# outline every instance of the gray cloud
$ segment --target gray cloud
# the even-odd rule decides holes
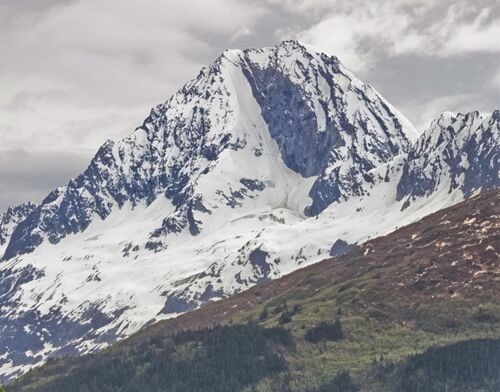
[[[456,55],[448,57],[434,57],[409,54],[386,58],[378,62],[377,66],[361,73],[362,78],[369,81],[375,88],[392,102],[421,130],[435,117],[443,111],[464,112],[478,110],[490,112],[500,107],[500,90],[495,83],[495,76],[499,70],[499,56],[491,53],[481,53],[473,56],[469,55]]]
[[[63,184],[85,166],[98,146],[107,139],[123,137],[140,124],[152,106],[164,101],[185,82],[195,76],[201,67],[213,61],[224,49],[268,46],[286,38],[299,38],[336,55],[364,80],[372,84],[419,127],[443,110],[491,110],[499,105],[500,68],[499,53],[500,6],[496,0],[480,0],[473,2],[462,0],[406,0],[373,2],[368,0],[258,0],[251,2],[232,0],[141,1],[127,0],[0,0],[0,155],[0,208],[29,199],[37,201],[55,186]]]
[[[57,151],[35,151],[29,152],[23,149],[12,149],[10,150],[0,150],[0,205],[4,210],[8,206],[24,201],[30,201],[39,202],[47,195],[47,191],[66,184],[69,179],[75,176],[85,169],[88,159],[88,153],[80,153]]]

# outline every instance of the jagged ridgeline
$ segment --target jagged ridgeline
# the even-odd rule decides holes
[[[101,349],[153,322],[198,308],[334,255],[344,254],[370,238],[382,235],[476,193],[498,187],[499,111],[483,116],[477,113],[441,116],[419,139],[412,125],[372,87],[355,77],[337,58],[295,41],[286,41],[274,47],[226,51],[165,102],[155,107],[139,127],[121,141],[108,141],[100,148],[84,172],[50,193],[40,204],[16,207],[5,214],[0,224],[0,249],[3,254],[0,272],[0,348],[0,374],[7,380],[52,356],[77,355]]]

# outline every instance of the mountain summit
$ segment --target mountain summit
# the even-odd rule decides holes
[[[339,60],[294,41],[285,41],[275,47],[226,51],[163,104],[154,108],[141,126],[121,141],[104,143],[83,173],[51,193],[9,232],[0,273],[0,343],[7,351],[0,359],[0,371],[7,379],[52,356],[83,353],[101,348],[155,320],[170,317],[246,289],[262,280],[272,279],[336,253],[340,243],[343,252],[373,236],[384,234],[483,189],[498,187],[498,145],[499,115],[464,122],[459,115],[451,125],[440,120],[413,145],[417,135],[412,125],[369,85],[365,84],[343,67]],[[428,154],[446,163],[428,172]],[[447,179],[459,185],[446,187]],[[449,160],[450,147],[456,159]]]
[[[160,246],[166,234],[187,229],[194,235],[201,231],[203,217],[223,205],[234,207],[243,203],[242,191],[249,193],[266,187],[262,179],[273,181],[273,201],[262,199],[266,206],[283,205],[301,215],[318,215],[333,202],[364,194],[367,184],[373,183],[368,172],[398,155],[407,152],[416,133],[408,121],[385,101],[374,89],[363,83],[344,68],[338,59],[315,52],[295,41],[286,41],[275,47],[245,50],[226,50],[212,65],[201,70],[197,78],[187,84],[165,103],[154,108],[148,118],[128,138],[116,143],[111,141],[102,146],[86,171],[67,185],[52,192],[29,218],[13,234],[5,253],[5,259],[31,252],[43,242],[57,243],[66,236],[84,231],[95,218],[105,219],[114,210],[129,202],[132,207],[142,202],[149,204],[163,196],[170,200],[173,211],[149,234],[150,247]],[[303,179],[310,179],[305,193],[294,198],[290,195],[304,189]]]

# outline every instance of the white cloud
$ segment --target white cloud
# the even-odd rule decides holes
[[[38,165],[39,160],[30,159],[31,166],[20,161],[27,156],[48,157],[38,151],[51,151],[54,155],[71,160],[74,155],[91,157],[100,144],[109,138],[120,138],[134,130],[149,113],[151,107],[166,100],[173,92],[198,73],[200,68],[213,60],[225,48],[232,37],[245,26],[251,31],[253,22],[261,17],[267,10],[263,7],[227,0],[188,0],[183,2],[168,0],[66,0],[23,3],[0,3],[0,154],[10,157],[8,169],[19,168],[36,182],[34,165]],[[4,169],[0,174],[0,183],[12,189],[11,196],[15,193],[15,184]],[[66,172],[58,170],[58,175],[47,173],[46,178],[57,177],[64,185]],[[18,201],[23,201],[28,193],[19,188]],[[21,147],[28,155],[7,153]],[[56,181],[46,180],[47,193]],[[0,209],[5,206],[1,199]]]
[[[146,0],[139,2],[131,0],[86,0],[55,6],[42,14],[10,15],[18,20],[12,25],[0,27],[0,45],[2,52],[0,59],[0,103],[1,107],[0,128],[9,125],[15,128],[15,134],[8,135],[6,139],[31,144],[34,135],[43,134],[48,138],[51,133],[66,132],[61,126],[71,119],[90,123],[93,118],[103,129],[87,129],[96,136],[95,141],[84,135],[89,142],[88,147],[101,143],[104,138],[111,136],[101,120],[106,116],[111,120],[124,115],[122,135],[131,131],[128,112],[139,121],[152,106],[163,101],[186,81],[195,76],[200,68],[215,57],[210,43],[212,35],[225,36],[227,42],[246,22],[262,15],[263,9],[237,4],[230,0],[192,0],[184,2]],[[22,97],[26,106],[11,110]],[[30,122],[24,110],[31,110]],[[111,122],[108,127],[115,128]]]
[[[471,93],[438,96],[425,102],[419,101],[408,101],[405,105],[401,105],[400,109],[405,113],[411,113],[415,119],[414,124],[419,131],[421,132],[429,126],[432,120],[436,118],[445,111],[450,111],[456,113],[467,113],[476,110],[490,112],[495,109],[490,103],[485,100],[481,93],[473,92]]]
[[[480,52],[500,52],[500,6],[493,1],[493,5],[480,1],[473,4],[467,1],[446,0],[441,2],[422,0],[379,1],[361,0],[350,1],[339,0],[327,3],[330,8],[325,12],[325,1],[320,5],[312,0],[299,2],[302,7],[317,7],[322,10],[323,16],[311,26],[295,34],[301,39],[323,48],[336,55],[349,67],[355,71],[369,68],[380,58],[410,53],[429,56],[449,56]],[[289,6],[296,2],[289,2]]]
[[[257,0],[251,3],[240,0],[143,0],[26,0],[19,2],[0,1],[0,154],[23,148],[30,156],[48,157],[38,152],[51,150],[51,154],[71,160],[71,153],[90,158],[99,145],[107,139],[123,137],[139,125],[152,106],[166,100],[174,91],[196,75],[201,67],[211,62],[224,48],[271,45],[284,38],[299,38],[338,56],[351,69],[372,83],[385,60],[409,55],[445,58],[498,53],[499,5],[497,0],[442,0],[379,0]],[[438,96],[455,95],[440,91],[429,97],[419,94],[419,86],[404,79],[404,72],[388,71],[398,75],[384,82],[412,86],[413,90],[386,97],[419,123],[421,112],[431,114],[424,106]],[[40,172],[22,163],[23,155],[8,154],[11,166],[22,168],[27,175]],[[498,95],[489,91],[489,100],[471,102],[470,107],[498,101]],[[442,111],[453,105],[452,101],[444,99],[432,103]],[[15,185],[4,169],[0,174],[0,184]],[[478,90],[463,87],[468,99],[478,99]],[[458,75],[449,74],[449,79],[461,83],[467,80],[462,73]],[[47,192],[55,181],[53,175],[47,173]],[[59,171],[60,183],[66,183],[66,172]],[[19,191],[18,201],[22,201],[28,193]],[[490,85],[500,82],[498,75],[493,81]],[[14,189],[9,196],[16,201]],[[40,160],[30,159],[38,167]],[[485,71],[484,78],[492,76]],[[383,86],[376,87],[384,93]]]
[[[245,25],[236,31],[236,33],[230,38],[231,42],[233,42],[241,38],[247,37],[252,35],[253,33],[251,29],[247,26]]]
[[[472,23],[468,23],[460,25],[450,31],[447,35],[448,39],[444,47],[446,54],[460,54],[466,52],[496,52],[500,53],[500,18],[495,18],[492,22],[487,22],[491,12],[491,8],[483,8]]]

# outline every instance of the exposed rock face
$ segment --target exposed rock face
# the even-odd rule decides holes
[[[150,390],[141,370],[147,364],[156,380],[164,371],[165,355],[150,354],[152,345],[157,353],[164,346],[165,339],[185,330],[194,331],[219,325],[240,324],[269,308],[268,318],[276,319],[281,316],[271,311],[288,299],[294,302],[293,313],[297,310],[306,314],[314,310],[314,323],[329,319],[342,308],[342,317],[356,317],[369,320],[364,347],[375,337],[387,336],[387,328],[405,326],[407,339],[399,339],[391,345],[392,361],[408,364],[407,353],[414,351],[414,340],[419,338],[421,350],[431,346],[429,353],[450,340],[498,334],[499,311],[497,307],[500,294],[500,259],[497,254],[500,241],[500,190],[483,193],[468,200],[437,212],[387,235],[366,242],[346,255],[324,260],[273,281],[269,281],[225,300],[210,304],[138,332],[113,348],[82,359],[54,361],[8,387],[10,391],[73,391],[76,385],[82,390],[105,390],[109,383],[108,368],[123,368],[123,358],[133,351],[136,361],[127,359],[127,377],[122,381],[123,389],[130,388],[130,380],[135,383],[135,390]],[[449,390],[458,391],[497,390],[494,386],[481,388],[476,382],[485,376],[482,364],[476,370],[471,364],[482,356],[477,344],[479,340],[468,340],[472,347],[471,361],[461,369],[479,377],[463,389],[463,383],[455,384]],[[416,384],[394,383],[394,367],[399,365],[390,365],[391,375],[379,391],[419,390]],[[339,363],[350,367],[356,354],[346,354],[360,343],[359,333],[355,342],[348,342]],[[454,371],[463,361],[463,346],[453,351],[451,364],[444,357],[440,365],[449,364]],[[365,363],[366,378],[362,377],[366,390],[373,390],[373,367]],[[293,329],[304,325],[304,316],[293,318],[286,328]],[[417,372],[410,373],[419,383],[428,371],[417,364]],[[300,364],[300,370],[309,369],[317,363],[309,357]],[[494,379],[498,368],[493,354],[489,363]],[[437,380],[434,385],[445,385],[451,379]],[[408,375],[409,366],[400,368],[404,378]],[[483,345],[498,345],[498,340],[490,340]],[[430,363],[427,359],[417,356],[419,363]],[[374,380],[379,386],[381,378]],[[93,377],[81,377],[90,373]],[[277,385],[275,390],[284,390]]]
[[[476,190],[498,187],[498,111],[487,119],[461,114],[454,120],[440,120],[412,146],[415,132],[410,123],[375,91],[344,68],[338,59],[296,42],[288,41],[271,48],[227,51],[167,101],[153,109],[140,127],[121,141],[104,143],[83,173],[49,194],[40,205],[27,207],[3,235],[6,248],[0,267],[0,346],[7,349],[0,356],[0,374],[11,377],[52,356],[93,351],[131,333],[150,322],[184,312],[244,290],[261,281],[276,278],[345,249],[340,245],[332,250],[332,243],[340,239],[347,244],[361,243],[460,200]],[[441,193],[448,178],[453,185],[446,188],[446,197]]]
[[[269,132],[278,145],[284,162],[288,167],[306,177],[318,176],[310,191],[313,202],[306,210],[307,215],[317,215],[335,201],[365,194],[367,184],[374,181],[368,174],[371,169],[410,149],[410,138],[415,138],[415,133],[404,118],[400,116],[369,86],[359,81],[343,67],[337,58],[321,54],[316,56],[292,40],[272,49],[272,55],[260,60],[253,51],[246,51],[244,72],[252,88],[253,93],[261,108],[262,115],[268,126]]]
[[[330,255],[334,257],[341,256],[343,256],[349,253],[354,247],[354,245],[350,244],[345,241],[341,239],[339,239],[335,241],[330,250]]]
[[[13,207],[9,207],[4,213],[0,215],[0,251],[3,251],[3,247],[7,244],[11,237],[12,233],[19,223],[26,219],[27,216],[31,214],[36,207],[33,203],[27,202]]]
[[[246,134],[239,135],[235,127],[242,116],[240,102],[242,79],[235,83],[234,73],[242,73],[246,78],[271,136],[277,144],[283,161],[289,168],[305,177],[317,177],[309,193],[313,203],[305,209],[306,215],[316,215],[341,198],[366,194],[366,183],[374,183],[368,172],[398,154],[406,152],[415,133],[411,125],[369,86],[361,82],[342,66],[337,58],[318,53],[294,41],[286,41],[276,47],[241,51],[227,51],[212,65],[202,70],[197,78],[189,83],[164,104],[156,107],[145,121],[132,135],[117,143],[109,141],[102,146],[84,173],[50,194],[13,234],[5,253],[4,259],[31,252],[46,239],[54,245],[67,235],[84,231],[94,219],[105,219],[114,208],[121,208],[124,204],[151,203],[160,195],[166,196],[176,208],[151,235],[149,246],[152,250],[161,248],[161,238],[170,233],[178,233],[186,228],[195,236],[201,231],[202,222],[194,216],[211,212],[202,202],[207,192],[198,186],[198,178],[207,176],[220,162],[223,151],[247,148],[251,141]],[[228,202],[236,207],[243,194],[231,193]],[[256,150],[262,149],[260,144],[251,146]]]
[[[478,112],[455,115],[451,113],[445,113],[432,123],[428,130],[423,134],[409,152],[398,187],[397,200],[407,200],[406,206],[414,198],[429,196],[441,186],[449,192],[459,188],[467,198],[476,191],[492,189],[500,187],[500,111],[496,110],[490,116],[483,116]]]

